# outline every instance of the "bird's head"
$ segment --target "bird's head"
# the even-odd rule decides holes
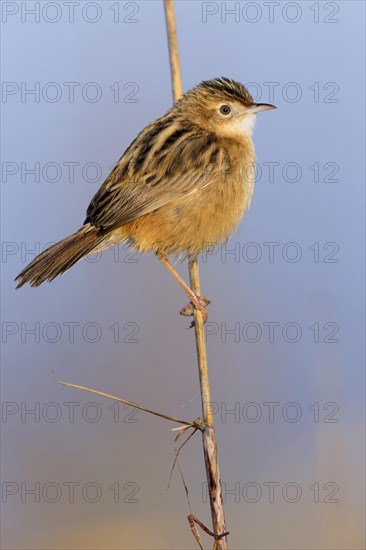
[[[254,102],[253,98],[244,85],[228,78],[222,77],[216,79],[205,81],[201,83],[184,95],[182,99],[178,102],[179,110],[193,122],[209,132],[213,132],[220,137],[227,137],[241,140],[252,136],[257,113],[263,111],[277,108],[273,105]]]

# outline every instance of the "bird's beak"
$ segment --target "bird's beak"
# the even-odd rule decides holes
[[[252,115],[252,113],[256,113],[261,112],[267,110],[276,109],[277,107],[271,104],[261,103],[254,103],[249,107],[249,111]]]

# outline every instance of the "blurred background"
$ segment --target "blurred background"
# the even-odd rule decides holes
[[[2,2],[2,271],[2,545],[8,549],[185,549],[197,547],[186,519],[189,511],[179,474],[175,474],[169,492],[166,486],[173,458],[174,425],[108,399],[59,385],[58,379],[100,390],[174,416],[193,419],[201,414],[194,337],[188,321],[177,314],[186,301],[179,287],[153,256],[137,257],[122,246],[84,260],[51,284],[15,291],[14,277],[42,249],[79,228],[91,198],[136,133],[170,107],[172,99],[163,4],[157,1],[115,2]],[[224,75],[245,83],[257,101],[274,103],[279,110],[259,115],[254,135],[258,162],[254,200],[238,233],[225,245],[200,258],[203,293],[212,300],[206,329],[211,384],[230,546],[236,549],[364,549],[364,235],[364,32],[364,2],[179,2],[175,2],[184,91],[205,79]],[[211,526],[200,436],[185,446],[181,461],[195,515]],[[187,265],[181,264],[178,271],[187,279]],[[213,542],[203,533],[206,548]]]

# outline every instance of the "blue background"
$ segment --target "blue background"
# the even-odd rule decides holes
[[[171,415],[191,419],[201,415],[193,331],[185,330],[190,322],[177,314],[186,297],[153,256],[132,257],[124,247],[81,262],[53,284],[15,291],[13,278],[46,244],[60,239],[81,226],[89,200],[137,132],[168,109],[172,101],[163,4],[152,0],[140,2],[84,2],[75,6],[73,23],[64,2],[2,2],[2,257],[3,279],[2,312],[3,363],[2,370],[2,414],[3,546],[10,549],[195,548],[186,517],[189,512],[178,473],[169,492],[165,489],[173,457],[171,424],[121,406],[119,422],[114,422],[114,402],[56,384],[59,379],[105,391]],[[203,293],[211,298],[207,342],[219,453],[231,547],[239,549],[356,549],[364,547],[363,497],[364,477],[364,113],[364,2],[277,2],[272,16],[267,2],[177,2],[176,9],[183,87],[185,91],[204,79],[225,75],[245,83],[258,101],[275,103],[279,110],[258,115],[254,139],[259,169],[253,202],[238,233],[222,248],[200,261]],[[205,476],[199,436],[185,446],[181,459],[194,513],[210,526],[209,506],[201,495]],[[101,488],[101,497],[93,504],[94,492],[81,494],[87,482]],[[40,499],[22,493],[22,488],[40,487]],[[78,482],[73,503],[64,483]],[[70,102],[66,82],[76,82],[74,102]],[[20,93],[39,83],[39,97]],[[72,182],[66,163],[78,162]],[[25,172],[39,162],[40,178]],[[268,497],[268,482],[276,483],[273,502]],[[69,421],[70,401],[76,403],[74,422]],[[115,503],[112,486],[120,485],[119,503]],[[120,95],[117,103],[110,87],[118,83]],[[271,342],[267,323],[276,323]],[[37,22],[26,10],[40,10]],[[273,179],[269,177],[269,163],[276,163]],[[93,101],[95,86],[102,92],[99,100]],[[266,404],[275,402],[273,419]],[[275,243],[273,258],[266,243]],[[75,323],[74,338],[70,337],[70,323]],[[40,417],[24,413],[32,407]],[[185,264],[177,267],[187,279]]]

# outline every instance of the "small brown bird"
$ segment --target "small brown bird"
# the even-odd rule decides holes
[[[124,241],[140,252],[152,251],[174,276],[189,297],[190,303],[182,312],[195,308],[206,314],[207,299],[195,295],[169,262],[168,256],[195,258],[201,251],[226,240],[237,227],[250,203],[253,194],[255,150],[251,139],[257,112],[276,108],[272,105],[255,103],[244,85],[231,79],[222,77],[201,83],[181,97],[166,114],[145,127],[127,149],[91,201],[83,227],[38,255],[17,277],[18,288],[27,283],[34,287],[63,273],[86,255]]]

